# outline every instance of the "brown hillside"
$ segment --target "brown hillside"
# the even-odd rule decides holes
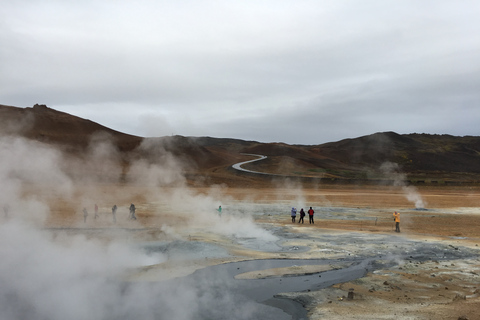
[[[449,135],[439,135],[417,134],[400,135],[393,132],[384,133],[378,133],[354,139],[348,139],[312,147],[312,152],[334,158],[343,163],[347,163],[353,168],[362,168],[369,170],[376,171],[386,162],[398,164],[400,171],[412,176],[437,178],[442,179],[455,175],[458,180],[477,180],[480,173],[480,137],[457,137]]]
[[[206,169],[222,166],[227,166],[239,159],[239,155],[221,148],[212,147],[210,149],[196,143],[195,139],[178,136],[155,138],[146,138],[125,134],[111,129],[91,121],[49,108],[44,105],[37,104],[32,107],[22,108],[0,105],[0,135],[14,135],[37,141],[57,147],[68,155],[82,157],[93,142],[98,141],[108,140],[119,153],[121,163],[127,167],[131,161],[141,158],[155,164],[164,155],[168,153],[183,161],[191,174],[196,175],[198,170],[201,174]]]
[[[96,135],[101,135],[108,136],[116,147],[122,152],[128,152],[133,150],[139,146],[143,138],[122,133],[108,128],[86,119],[81,118],[40,105],[36,104],[31,108],[20,108],[9,106],[0,105],[0,116],[1,132],[5,134],[18,134],[27,138],[51,144],[59,145],[72,152],[81,152],[87,147],[92,139]]]
[[[410,182],[423,183],[479,183],[480,176],[480,137],[456,137],[448,135],[438,135],[416,134],[402,135],[392,132],[377,133],[353,139],[349,139],[317,145],[290,145],[282,143],[263,143],[223,138],[174,136],[170,137],[144,138],[125,134],[108,128],[91,121],[51,109],[43,105],[36,105],[32,108],[21,108],[0,105],[0,133],[10,135],[14,134],[46,143],[60,146],[70,154],[81,154],[96,136],[107,136],[120,153],[125,164],[139,158],[155,163],[167,153],[175,156],[186,164],[187,176],[194,180],[200,178],[208,183],[239,183],[244,180],[246,185],[269,177],[247,175],[230,169],[231,165],[237,162],[253,159],[249,154],[267,155],[268,159],[243,165],[247,169],[291,177],[325,179],[329,181],[357,182],[371,180],[390,180],[392,173],[403,173]],[[393,172],[382,170],[386,163],[392,163]]]

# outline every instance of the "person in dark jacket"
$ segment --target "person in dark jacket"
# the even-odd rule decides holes
[[[303,225],[304,222],[305,213],[303,209],[304,208],[301,208],[300,213],[300,217],[298,223],[302,222]]]
[[[117,208],[116,203],[112,208],[113,222],[116,223],[116,214]]]
[[[135,220],[137,219],[135,215],[135,211],[136,209],[134,204],[132,203],[129,208],[130,212],[130,218],[128,219]]]

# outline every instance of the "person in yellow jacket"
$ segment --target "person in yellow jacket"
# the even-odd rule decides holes
[[[395,232],[400,232],[400,226],[399,228],[400,220],[400,213],[397,213],[396,210],[393,214],[394,219],[395,223],[395,228],[396,226]]]

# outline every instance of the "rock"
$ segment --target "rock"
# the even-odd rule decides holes
[[[463,315],[459,317],[458,316],[458,320],[469,320],[469,318],[467,316]]]
[[[459,294],[457,293],[453,299],[453,301],[462,300],[466,300],[466,296],[464,295]]]
[[[354,298],[354,288],[350,288],[347,296],[348,300],[353,300]]]

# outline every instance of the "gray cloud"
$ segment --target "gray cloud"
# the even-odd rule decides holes
[[[478,106],[480,27],[478,20],[480,5],[474,1],[453,2],[447,1],[363,1],[243,2],[234,4],[211,1],[199,3],[191,1],[169,2],[140,1],[134,4],[123,0],[114,4],[90,1],[75,4],[58,1],[17,1],[5,3],[0,14],[0,41],[9,45],[0,47],[0,101],[5,104],[27,106],[39,103],[93,120],[118,130],[142,136],[171,133],[189,136],[212,136],[306,144],[315,144],[389,130],[401,133],[419,132],[462,135],[478,135],[477,123],[480,117]],[[159,119],[159,125],[166,130],[156,129],[152,119]]]

